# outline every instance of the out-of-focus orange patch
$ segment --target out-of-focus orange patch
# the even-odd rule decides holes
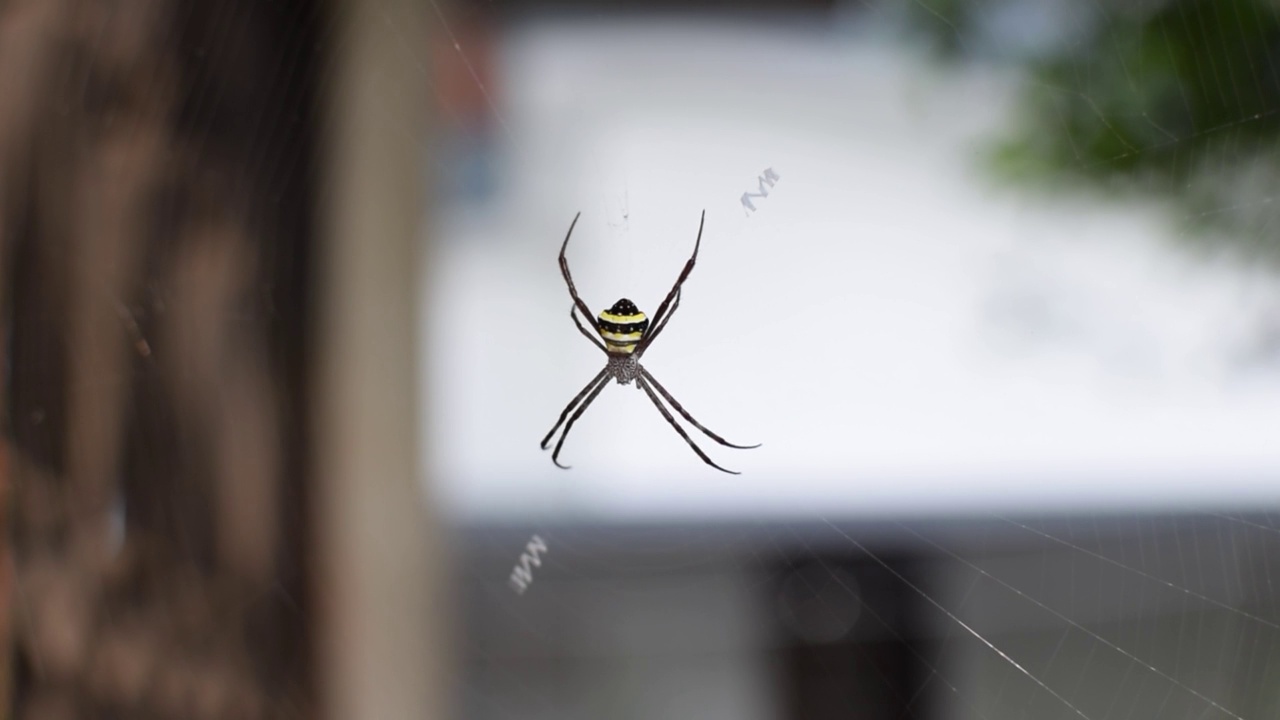
[[[432,89],[446,122],[454,122],[465,127],[488,124],[493,121],[491,104],[496,96],[494,48],[497,44],[494,37],[497,30],[487,18],[478,16],[463,18],[447,18],[447,27],[438,23],[433,29],[431,68]]]

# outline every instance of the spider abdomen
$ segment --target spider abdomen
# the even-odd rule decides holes
[[[596,328],[610,353],[623,354],[631,354],[644,335],[649,325],[649,319],[629,300],[624,298],[619,300],[610,308],[600,313],[596,322]]]

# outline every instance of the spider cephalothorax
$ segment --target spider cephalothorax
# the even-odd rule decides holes
[[[611,376],[620,384],[626,385],[637,379],[640,374],[639,358],[627,351],[627,354],[610,354],[607,360],[606,369]]]
[[[569,239],[580,215],[576,215],[563,242],[559,257],[559,264],[573,302],[571,315],[579,331],[608,356],[605,368],[565,407],[555,425],[542,441],[541,447],[545,450],[556,432],[563,425],[564,431],[555,446],[552,457],[554,463],[561,468],[558,456],[572,426],[599,394],[610,379],[625,385],[634,381],[639,389],[643,390],[665,418],[704,462],[722,471],[737,474],[714,463],[693,441],[660,400],[659,395],[687,421],[719,444],[732,448],[749,449],[759,445],[743,446],[730,443],[697,422],[640,363],[641,356],[662,331],[679,305],[682,286],[694,267],[699,249],[705,215],[704,210],[693,253],[671,290],[658,307],[651,321],[633,302],[625,298],[619,300],[610,308],[600,313],[594,324],[599,338],[590,333],[579,318],[579,312],[586,319],[592,318],[588,306],[578,295],[569,271],[565,253]]]

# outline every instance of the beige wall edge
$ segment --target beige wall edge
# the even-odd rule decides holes
[[[318,79],[326,132],[321,137],[322,178],[319,203],[322,250],[318,257],[317,370],[313,397],[317,412],[313,464],[319,482],[315,506],[318,559],[315,568],[319,637],[318,698],[329,719],[415,719],[447,716],[445,690],[443,536],[420,487],[418,356],[424,178],[422,153],[427,133],[427,85],[419,60],[427,55],[426,16],[429,4],[414,0],[332,0],[333,29],[325,48],[330,72]]]

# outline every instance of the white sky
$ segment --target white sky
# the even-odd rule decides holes
[[[939,70],[892,46],[863,40],[839,42],[815,30],[634,22],[537,24],[512,36],[501,59],[501,95],[494,97],[504,123],[496,199],[480,210],[454,211],[436,229],[425,363],[429,458],[450,513],[469,518],[661,519],[968,512],[993,510],[1226,505],[1280,500],[1280,359],[1260,356],[1260,332],[1280,315],[1275,277],[1189,254],[1169,239],[1185,230],[1176,209],[1064,193],[1052,199],[993,186],[981,172],[980,149],[1007,123],[1013,82],[992,72]],[[645,357],[645,365],[704,424],[735,442],[765,444],[751,452],[722,448],[689,428],[705,451],[740,477],[705,467],[634,386],[610,385],[575,427],[556,469],[538,444],[570,398],[600,369],[604,357],[573,329],[555,254],[575,211],[583,212],[568,253],[578,288],[595,312],[625,295],[651,314],[689,256],[701,209],[708,209],[702,252],[671,326]],[[781,178],[749,218],[738,201],[767,167]]]

